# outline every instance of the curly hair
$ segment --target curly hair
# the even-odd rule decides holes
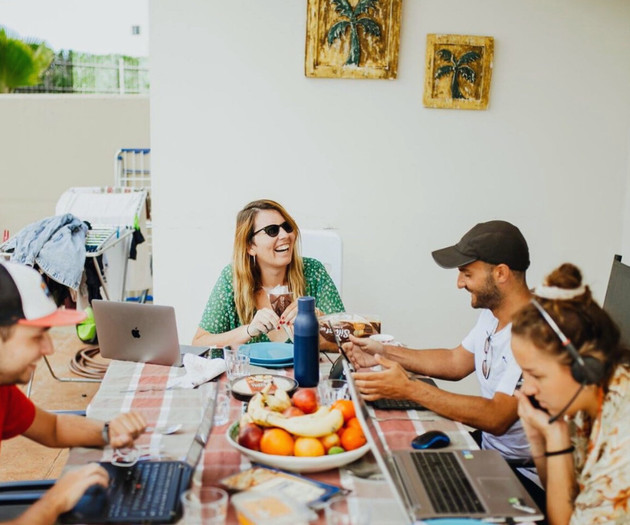
[[[593,298],[589,286],[584,286],[584,292],[570,299],[552,299],[537,297],[538,301],[555,321],[563,332],[571,341],[581,355],[593,357],[604,363],[604,374],[601,385],[606,388],[615,369],[620,364],[630,366],[630,350],[621,344],[619,329],[611,318],[597,303]],[[552,355],[557,355],[563,364],[570,365],[572,360],[559,338],[541,316],[533,304],[528,304],[517,313],[512,321],[512,334],[527,338],[539,349]],[[582,285],[582,274],[576,266],[570,263],[564,263],[549,274],[545,280],[546,286],[567,290],[578,290]]]

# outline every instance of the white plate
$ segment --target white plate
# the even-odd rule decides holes
[[[369,449],[368,443],[357,449],[337,454],[314,457],[304,457],[272,455],[252,450],[238,444],[236,440],[231,436],[237,436],[239,423],[237,420],[227,429],[226,436],[228,443],[250,459],[250,461],[289,471],[305,473],[318,472],[340,467],[361,458]]]

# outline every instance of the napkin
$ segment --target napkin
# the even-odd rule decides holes
[[[167,388],[194,388],[218,376],[226,370],[225,360],[221,358],[208,359],[191,353],[186,353],[183,357],[183,363],[186,374],[168,381]]]

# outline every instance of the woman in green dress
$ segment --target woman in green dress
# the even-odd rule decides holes
[[[299,229],[295,221],[280,204],[271,200],[257,200],[246,205],[237,215],[233,255],[233,261],[222,270],[204,310],[193,344],[197,345],[236,346],[250,342],[273,341],[283,342],[287,340],[287,332],[291,333],[293,322],[297,313],[297,297],[309,295],[315,298],[317,313],[321,315],[345,311],[344,307],[334,283],[320,262],[311,258],[302,258],[299,252]],[[293,300],[279,316],[271,306],[268,291],[279,286],[286,286]]]

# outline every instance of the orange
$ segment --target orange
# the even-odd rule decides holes
[[[298,437],[295,441],[293,452],[295,456],[306,457],[321,456],[325,454],[324,446],[319,439],[312,437]]]
[[[263,435],[260,441],[260,451],[267,454],[288,456],[293,454],[294,442],[293,438],[289,432],[279,428],[271,428],[264,431]]]
[[[340,445],[340,436],[336,433],[332,433],[319,438],[325,449],[327,452],[331,447]]]
[[[366,439],[363,432],[360,428],[348,427],[343,433],[341,437],[341,444],[343,448],[347,451],[351,450],[356,449],[362,446],[366,443]]]
[[[356,416],[353,404],[351,400],[344,399],[340,399],[335,401],[330,408],[340,410],[342,413],[344,418],[344,422],[348,422],[347,421],[352,418]]]
[[[361,429],[361,426],[359,420],[355,417],[353,417],[346,422],[345,426],[348,428],[356,428]]]

